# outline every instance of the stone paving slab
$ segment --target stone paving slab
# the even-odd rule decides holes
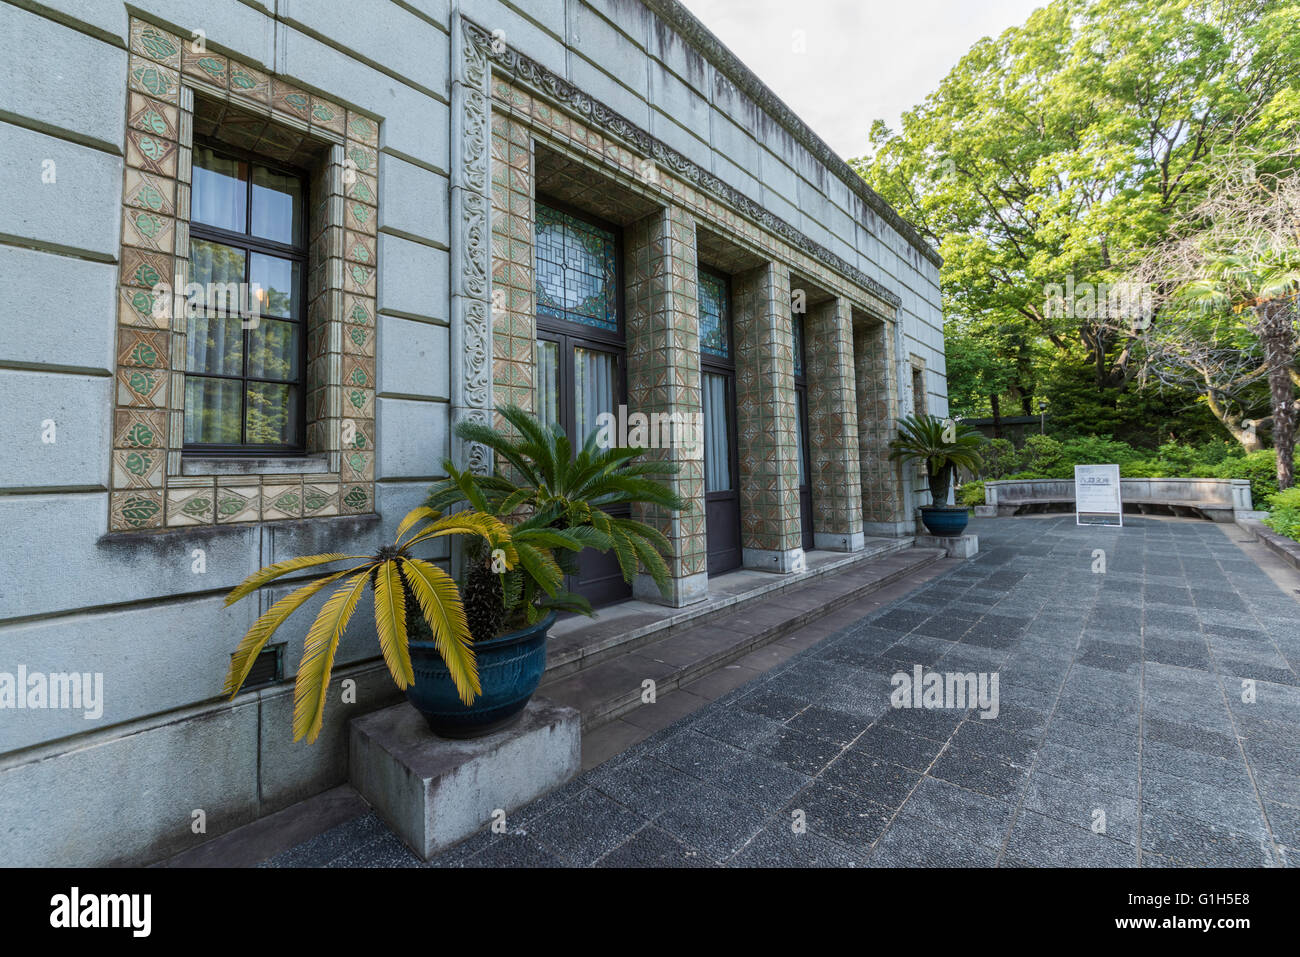
[[[975,520],[983,552],[921,589],[834,633],[514,814],[504,835],[483,830],[431,863],[435,866],[1117,866],[1297,866],[1300,856],[1300,604],[1241,550],[1219,524],[1128,517],[1124,529],[1077,527],[1072,516]],[[268,866],[410,866],[420,863],[368,814],[326,832],[266,862]],[[982,718],[978,709],[892,708],[890,677],[918,666],[940,672],[997,672],[998,717]],[[1105,552],[1106,572],[1093,572],[1096,548]]]

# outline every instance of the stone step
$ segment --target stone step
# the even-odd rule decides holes
[[[644,681],[654,680],[656,696],[662,696],[844,606],[903,577],[946,558],[941,549],[908,548],[804,580],[797,588],[775,589],[734,609],[637,645],[620,647],[613,655],[570,673],[558,675],[548,671],[538,692],[557,704],[579,709],[585,731],[595,728],[641,706]]]
[[[897,552],[910,550],[914,538],[868,538],[864,549],[850,554],[825,551],[807,552],[807,571],[783,576],[756,570],[737,570],[709,579],[709,599],[681,608],[671,608],[633,599],[599,609],[596,620],[576,616],[558,621],[548,636],[546,680],[554,681],[640,647],[746,609],[752,602],[806,588],[808,584]]]

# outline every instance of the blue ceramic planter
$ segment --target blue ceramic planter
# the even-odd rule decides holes
[[[942,537],[953,537],[961,535],[968,523],[969,517],[967,508],[963,506],[921,506],[922,522],[932,535]]]
[[[473,645],[482,691],[468,707],[462,703],[446,666],[432,641],[408,641],[416,683],[406,691],[409,702],[419,711],[435,734],[450,738],[470,738],[488,734],[507,726],[519,718],[541,680],[545,667],[547,633],[557,616],[553,612],[533,626]]]

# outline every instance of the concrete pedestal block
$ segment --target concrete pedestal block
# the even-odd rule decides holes
[[[492,735],[470,740],[450,740],[434,736],[419,713],[407,702],[352,720],[350,742],[350,775],[352,784],[414,852],[427,859],[486,825],[498,809],[507,814],[565,783],[580,771],[581,714],[576,710],[534,697],[517,723]]]
[[[975,517],[979,518],[990,517],[997,517],[999,508],[995,505],[976,505],[974,508]]]
[[[978,535],[968,534],[950,537],[927,535],[916,536],[915,547],[944,549],[948,557],[967,559],[973,557],[978,551]]]

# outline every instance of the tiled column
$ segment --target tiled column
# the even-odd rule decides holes
[[[855,325],[854,344],[858,406],[858,427],[864,530],[867,534],[895,536],[908,534],[910,530],[905,513],[901,464],[889,460],[889,443],[896,437],[899,412],[898,378],[893,373],[894,323],[879,321],[865,321]]]
[[[798,567],[802,554],[799,502],[797,430],[794,400],[793,351],[788,272],[771,263],[732,278],[740,479],[743,567],[788,573]]]
[[[533,180],[531,138],[527,127],[506,114],[493,111],[491,127],[492,238],[493,394],[497,404],[512,403],[526,410],[535,412],[533,380],[535,342],[532,202]],[[501,416],[494,416],[497,430],[507,427]]]
[[[681,414],[697,422],[701,409],[696,278],[695,226],[691,215],[673,206],[624,227],[629,412]],[[681,462],[682,470],[667,480],[688,503],[687,509],[675,514],[656,508],[640,509],[635,516],[660,529],[672,544],[673,556],[668,560],[672,587],[666,599],[648,575],[640,574],[634,584],[635,597],[678,607],[707,598],[707,554],[702,442],[693,448],[649,449],[646,454]]]
[[[806,321],[807,385],[814,520],[814,542],[817,549],[855,551],[864,547],[858,443],[857,409],[851,308],[846,299],[838,298],[809,307]]]

